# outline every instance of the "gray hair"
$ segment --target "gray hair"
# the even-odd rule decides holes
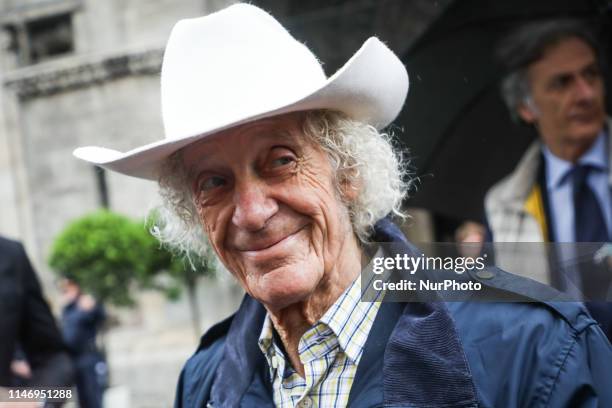
[[[406,217],[401,210],[402,203],[407,196],[411,182],[408,169],[408,162],[401,150],[395,144],[390,134],[380,132],[374,127],[351,119],[339,112],[324,110],[304,112],[303,134],[326,152],[335,175],[335,185],[338,196],[347,207],[354,232],[361,242],[367,242],[376,222],[390,214],[402,219]],[[189,175],[183,165],[181,150],[168,157],[162,167],[158,179],[162,201],[155,211],[155,224],[151,231],[164,245],[181,253],[203,256],[209,245],[197,214],[190,185]],[[350,201],[343,197],[341,185],[348,185],[359,189],[356,199]]]
[[[577,38],[583,41],[592,48],[597,57],[601,61],[599,46],[593,34],[580,21],[568,19],[557,20],[537,21],[521,26],[503,39],[497,50],[497,57],[504,66],[506,73],[501,83],[501,89],[502,97],[514,120],[519,123],[520,119],[517,113],[517,108],[523,103],[531,103],[531,92],[527,72],[530,65],[542,58],[543,54],[550,48],[569,38]]]

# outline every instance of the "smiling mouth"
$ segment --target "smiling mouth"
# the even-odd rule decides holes
[[[270,242],[261,242],[263,243],[253,245],[246,249],[241,249],[238,251],[247,254],[253,254],[260,253],[264,251],[273,249],[274,248],[289,240],[293,237],[297,235],[306,228],[307,225],[304,225],[288,235],[284,236],[277,240]]]

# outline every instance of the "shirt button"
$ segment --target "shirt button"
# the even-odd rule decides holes
[[[313,402],[311,398],[307,397],[306,397],[298,404],[298,408],[310,408],[313,406]]]
[[[476,276],[477,276],[482,279],[490,279],[494,277],[495,275],[494,273],[488,270],[481,270],[477,272],[476,271]]]

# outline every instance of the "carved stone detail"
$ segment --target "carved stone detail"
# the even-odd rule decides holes
[[[36,67],[16,71],[8,75],[5,80],[5,86],[14,91],[20,98],[25,99],[54,94],[68,90],[85,87],[106,82],[117,78],[135,75],[158,75],[160,71],[163,50],[157,49],[142,52],[113,56],[94,61],[82,62],[66,66],[66,64],[56,67],[51,63],[51,69],[35,69]]]

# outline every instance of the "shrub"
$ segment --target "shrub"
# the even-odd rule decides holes
[[[171,254],[161,249],[155,240],[144,227],[143,223],[136,222],[124,216],[105,210],[101,210],[72,221],[56,239],[52,247],[49,263],[53,270],[61,276],[73,279],[87,292],[104,302],[108,302],[120,306],[131,306],[134,302],[129,290],[136,284],[147,284],[157,272],[169,269],[172,262]]]

